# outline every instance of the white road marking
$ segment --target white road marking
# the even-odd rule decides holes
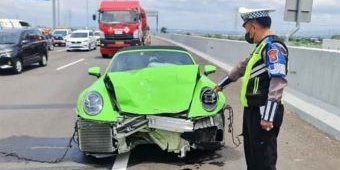
[[[66,51],[66,48],[62,48],[64,49],[55,50],[53,51],[60,52]]]
[[[71,63],[67,64],[56,69],[58,71],[65,68],[80,62],[84,61],[86,59],[82,59],[75,61]]]
[[[34,146],[29,148],[33,150],[36,149],[64,149],[68,148],[64,146],[65,147],[51,146]]]
[[[127,168],[129,157],[130,152],[126,152],[128,153],[124,153],[117,155],[113,166],[112,169],[113,170],[126,170]]]

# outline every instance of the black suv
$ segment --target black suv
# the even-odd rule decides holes
[[[16,73],[21,73],[24,66],[29,65],[34,63],[38,63],[42,66],[46,66],[48,58],[48,47],[47,42],[45,38],[42,34],[40,30],[31,28],[29,29],[12,29],[0,30],[0,69],[12,69]]]

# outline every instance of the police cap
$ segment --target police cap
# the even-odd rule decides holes
[[[243,28],[247,22],[251,20],[255,20],[263,18],[268,18],[270,21],[270,18],[269,13],[274,11],[276,10],[272,8],[264,9],[250,9],[241,7],[240,9],[239,7],[239,12],[243,21]]]

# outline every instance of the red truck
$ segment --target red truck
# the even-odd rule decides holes
[[[121,48],[129,46],[133,46],[144,45],[144,37],[146,33],[148,28],[147,23],[146,12],[140,5],[139,1],[102,1],[99,8],[98,13],[98,18],[99,28],[102,34],[100,40],[100,50],[102,57],[111,57],[115,52]],[[96,20],[96,15],[93,15],[93,20]]]

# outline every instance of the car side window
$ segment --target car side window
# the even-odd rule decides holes
[[[92,37],[93,36],[93,32],[89,32],[89,36]]]
[[[31,32],[27,32],[24,34],[24,38],[22,39],[26,40],[31,41],[33,37],[32,33]]]
[[[40,31],[36,30],[37,31],[34,31],[35,40],[37,41],[44,40],[45,39]]]
[[[37,39],[38,40],[44,40],[45,39],[41,32],[39,31],[34,31],[35,36]]]

